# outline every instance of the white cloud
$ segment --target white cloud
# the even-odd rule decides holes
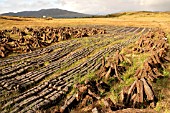
[[[136,9],[137,7],[135,6],[135,2],[129,1],[130,0],[125,1],[121,0],[114,0],[116,1],[110,0],[86,0],[82,1],[78,0],[70,0],[72,1],[64,0],[59,0],[65,3],[63,6],[65,8],[70,9],[68,10],[78,11],[84,13],[94,14],[97,13],[103,13],[101,14],[106,13],[104,14],[110,13],[124,11],[129,10],[133,10],[134,7]]]
[[[156,3],[158,1],[154,0],[140,0],[140,5],[152,5]]]
[[[2,0],[2,1],[0,0],[0,6],[1,8],[0,13],[13,12],[23,11],[32,10],[30,11],[35,10],[37,10],[51,8],[55,8],[59,7],[60,4],[55,1],[57,0]]]
[[[168,0],[140,0],[140,5],[144,5],[148,6],[159,5],[160,4],[161,5],[165,3],[169,3],[170,5],[170,1]]]
[[[140,0],[140,3],[139,4],[144,8],[146,9],[144,10],[158,11],[169,11],[170,9],[170,0]]]
[[[170,10],[170,0],[0,0],[0,6],[1,8],[0,13],[11,12],[15,12],[29,10],[37,10],[51,8],[59,8],[68,10],[73,11],[90,14],[105,14],[118,12],[125,11],[135,11],[144,10],[159,11],[163,11]]]

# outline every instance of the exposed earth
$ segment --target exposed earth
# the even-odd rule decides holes
[[[148,17],[143,13],[141,13],[147,17],[139,17],[140,13],[129,16],[130,15],[114,18],[106,18],[106,20],[102,20],[102,18],[81,19],[82,23],[80,23],[80,19],[77,19],[75,23],[70,19],[63,19],[63,23],[61,24],[62,19],[44,20],[43,19],[11,17],[1,17],[0,22],[1,23],[0,28],[0,112],[5,113],[12,112],[10,113],[26,112],[30,113],[39,112],[61,112],[84,113],[88,112],[99,113],[111,112],[120,113],[140,113],[170,112],[170,86],[169,82],[170,78],[170,58],[169,45],[170,37],[169,30],[170,20],[168,20],[169,14],[158,14],[167,16],[158,18],[158,15],[154,14],[150,17]],[[31,22],[35,24],[27,26],[23,24]],[[142,18],[146,18],[142,23]],[[38,24],[42,20],[42,25]],[[156,18],[153,22],[152,17]],[[91,24],[90,20],[95,22]],[[134,25],[130,24],[134,21]],[[51,25],[53,21],[55,25]],[[57,25],[57,20],[60,25]]]

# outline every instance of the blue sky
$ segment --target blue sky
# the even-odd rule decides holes
[[[74,11],[83,13],[92,14],[108,14],[117,12],[130,11],[170,11],[170,0],[0,0],[0,14],[3,13],[11,12],[28,11],[32,10],[32,11],[36,10],[52,8],[56,8],[65,9],[70,11]]]

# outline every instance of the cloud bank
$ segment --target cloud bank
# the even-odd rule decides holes
[[[57,8],[84,13],[91,14],[106,14],[119,12],[128,11],[170,11],[170,0],[82,0],[84,1],[78,0],[0,0],[0,9],[1,7],[0,13],[14,12],[25,11],[36,10],[52,8]]]

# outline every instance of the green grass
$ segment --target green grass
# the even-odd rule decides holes
[[[90,58],[99,51],[111,46],[112,46],[128,39],[124,39],[120,40],[114,41],[108,45],[104,47],[101,47],[96,49],[89,55],[88,56],[81,59],[71,65],[67,67],[62,68],[57,71],[52,75],[47,77],[42,81],[40,83],[50,80],[50,79],[55,77],[67,70],[71,69],[79,65],[85,61]],[[88,41],[89,40],[85,39],[85,42],[84,41],[83,39],[82,42],[83,40],[82,44],[84,42],[85,43],[88,43]],[[107,54],[103,56],[107,57],[105,56],[109,55],[107,56],[110,56],[110,54]],[[109,40],[107,38],[103,40],[101,41]],[[98,43],[102,43],[100,42],[102,41],[98,42]],[[85,46],[80,47],[82,48]],[[93,45],[88,45],[91,46]],[[86,45],[85,47],[87,47]]]
[[[85,75],[86,76],[81,77],[81,75],[78,75],[74,77],[75,84],[76,83],[80,83],[80,84],[84,83],[85,80],[91,80],[96,78],[95,74],[96,73],[92,72]]]
[[[170,44],[170,33],[167,34],[168,43]]]
[[[134,79],[136,78],[132,77],[130,78],[125,81],[121,83],[118,83],[120,82],[110,85],[112,86],[110,92],[109,96],[113,101],[114,102],[118,102],[118,101],[120,97],[121,96],[119,96],[122,89],[124,89],[122,88],[130,85],[136,80]]]
[[[170,73],[168,70],[164,69],[163,72],[164,77],[169,77]]]
[[[170,99],[169,91],[168,91],[170,88],[170,86],[169,81],[170,77],[165,77],[165,78],[157,80],[157,82],[152,86],[154,86],[154,90],[156,94],[157,99],[158,97],[158,102],[155,108],[156,111],[159,112],[169,113],[170,109],[169,109],[170,107],[169,100],[170,102],[169,97]]]
[[[130,86],[136,79],[134,75],[136,71],[138,68],[142,68],[145,61],[150,55],[150,53],[139,53],[130,51],[130,53],[126,52],[129,50],[132,50],[132,47],[134,47],[134,44],[130,44],[130,45],[126,47],[126,48],[121,51],[121,54],[123,54],[127,55],[130,60],[132,61],[132,65],[127,67],[125,63],[124,67],[125,65],[127,70],[120,76],[122,77],[124,82],[116,83],[114,78],[111,78],[109,81],[110,86],[112,86],[111,89],[110,94],[108,94],[112,101],[114,102],[118,102],[118,101],[120,97],[120,93],[123,88],[123,87]]]
[[[51,62],[48,61],[44,62],[44,66],[48,66],[50,63]]]

